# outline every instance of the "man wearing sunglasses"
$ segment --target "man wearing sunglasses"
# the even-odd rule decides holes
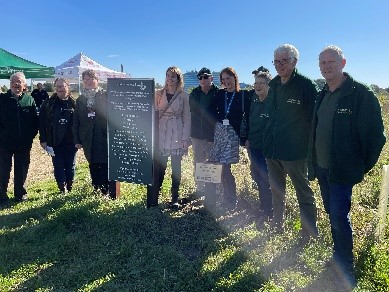
[[[210,69],[204,67],[198,72],[197,77],[199,81],[199,86],[193,89],[189,98],[191,114],[191,137],[194,159],[194,166],[198,163],[204,163],[208,158],[212,143],[207,141],[213,141],[214,131],[214,123],[209,112],[209,107],[219,87],[213,84],[213,77]],[[196,188],[196,192],[199,196],[204,190],[204,186],[197,183]]]

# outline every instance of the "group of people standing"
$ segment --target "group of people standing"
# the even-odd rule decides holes
[[[189,136],[193,147],[194,163],[221,163],[222,205],[231,211],[236,205],[236,184],[230,165],[239,162],[239,145],[247,146],[251,162],[251,174],[258,187],[260,202],[260,225],[267,221],[275,231],[282,232],[285,212],[286,180],[288,175],[295,189],[300,212],[301,230],[300,237],[306,242],[318,236],[316,201],[308,180],[318,179],[325,210],[329,215],[334,246],[332,261],[351,286],[355,286],[352,228],[350,218],[352,189],[376,163],[386,140],[379,101],[370,88],[354,79],[344,71],[346,60],[342,51],[338,46],[326,46],[319,56],[319,67],[326,84],[320,91],[314,81],[300,73],[296,68],[300,53],[293,45],[285,44],[275,49],[273,63],[278,75],[272,79],[268,69],[261,67],[253,71],[255,81],[253,90],[240,90],[237,72],[232,67],[222,69],[219,77],[222,85],[219,90],[212,82],[214,77],[208,68],[203,68],[198,72],[199,86],[189,94],[181,93],[182,99],[176,102],[177,108],[168,111],[169,103],[161,106],[157,97],[157,107],[162,117],[180,122],[169,128],[160,124],[159,133],[165,139],[170,132],[170,142],[175,141],[180,149],[176,154],[161,149],[161,153],[170,153],[175,164],[180,164],[182,155],[187,150]],[[160,90],[160,95],[175,94],[171,89],[171,83],[177,82],[176,91],[181,89],[182,74],[178,68],[167,70],[165,87]],[[173,171],[172,204],[177,202],[176,190],[180,180],[180,165]],[[208,197],[215,196],[215,188],[204,189],[200,182],[196,182],[197,192]]]
[[[221,163],[222,206],[231,211],[237,204],[236,183],[230,165],[239,162],[239,146],[246,146],[250,157],[252,177],[258,187],[260,202],[260,223],[268,222],[275,231],[282,233],[285,213],[286,179],[288,175],[295,189],[300,212],[301,238],[314,238],[318,236],[316,201],[308,180],[318,179],[325,210],[329,215],[334,246],[333,260],[351,284],[356,282],[353,273],[353,242],[350,215],[352,189],[375,164],[386,141],[380,106],[377,98],[370,89],[343,71],[346,61],[342,50],[335,46],[328,46],[319,54],[319,68],[327,83],[320,91],[315,83],[296,69],[300,54],[293,45],[285,44],[275,49],[273,63],[278,74],[273,79],[268,70],[262,66],[252,72],[255,80],[253,90],[241,90],[237,72],[231,67],[222,68],[219,77],[223,88],[214,85],[212,72],[204,67],[198,73],[199,86],[193,89],[189,95],[183,90],[184,82],[181,70],[177,67],[169,67],[166,71],[165,85],[155,93],[155,108],[158,113],[159,135],[157,159],[159,172],[158,186],[161,190],[169,156],[172,169],[171,206],[178,207],[182,156],[187,154],[189,145],[193,147],[194,163]],[[108,195],[111,182],[108,181],[107,121],[107,94],[99,85],[95,71],[87,70],[81,74],[85,88],[76,102],[71,95],[68,80],[59,77],[54,81],[55,93],[44,100],[39,108],[39,119],[35,100],[25,92],[26,84],[25,76],[20,72],[13,74],[10,79],[10,90],[0,96],[0,205],[8,205],[7,189],[13,157],[14,161],[14,195],[17,202],[26,200],[25,182],[29,165],[32,142],[39,129],[41,147],[53,154],[54,175],[60,192],[71,191],[73,184],[77,149],[83,148],[89,167],[93,187]],[[214,191],[210,192],[201,182],[196,182],[196,192],[208,199],[216,195]]]
[[[82,73],[84,87],[83,91],[76,101],[71,94],[69,81],[63,78],[56,78],[54,82],[55,94],[38,101],[42,104],[37,108],[37,101],[26,92],[26,78],[22,72],[14,73],[10,78],[10,89],[0,97],[0,207],[7,207],[10,203],[7,191],[12,163],[12,156],[14,160],[14,197],[16,202],[27,200],[27,193],[25,184],[30,162],[30,156],[33,140],[39,129],[39,138],[41,147],[51,155],[54,169],[54,175],[58,188],[61,193],[72,190],[75,172],[75,162],[77,150],[83,148],[85,156],[89,164],[90,174],[93,187],[104,195],[108,194],[110,184],[108,180],[107,127],[107,94],[99,85],[96,73],[92,70],[87,70]]]

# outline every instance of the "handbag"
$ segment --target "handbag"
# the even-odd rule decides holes
[[[242,89],[242,113],[243,111],[242,118],[240,128],[240,132],[239,137],[242,139],[247,140],[248,136],[248,122],[247,115],[245,111],[244,102],[244,92]]]

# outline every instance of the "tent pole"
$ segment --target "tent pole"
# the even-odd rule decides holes
[[[80,79],[80,75],[79,74],[78,79],[79,93],[80,96],[81,94],[81,86],[80,88],[81,83]]]

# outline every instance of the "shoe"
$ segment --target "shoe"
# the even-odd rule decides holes
[[[315,234],[311,234],[305,231],[301,230],[300,231],[298,236],[298,240],[299,244],[304,245],[308,244],[310,242],[318,239],[318,234],[314,233]]]
[[[4,197],[6,198],[1,198],[0,201],[0,210],[3,209],[9,208],[10,206],[10,201],[8,197]]]
[[[181,206],[178,202],[169,202],[168,205],[170,209],[174,210],[178,210]]]
[[[15,202],[18,203],[23,202],[28,200],[27,195],[22,195],[24,196],[20,197],[19,196],[14,198]]]
[[[72,191],[73,181],[67,181],[66,184],[67,191],[70,192]]]
[[[66,190],[66,183],[64,182],[57,182],[57,184],[59,191],[60,194],[65,194]]]
[[[185,205],[189,203],[191,201],[187,198],[181,198],[183,199],[179,199],[178,202],[180,205]]]
[[[272,233],[277,234],[282,234],[284,231],[283,224],[280,222],[271,221],[270,224],[270,226]]]

